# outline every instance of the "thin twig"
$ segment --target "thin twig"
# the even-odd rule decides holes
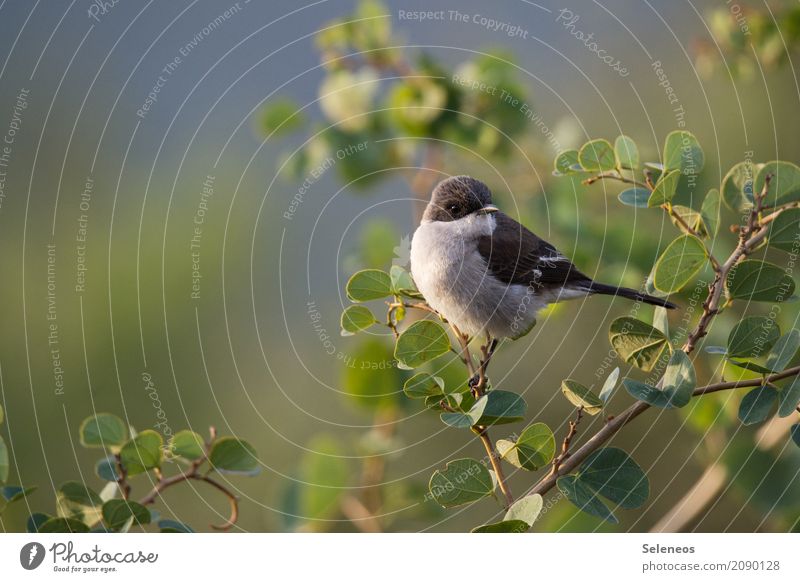
[[[583,406],[579,406],[578,410],[574,421],[569,421],[569,427],[568,432],[562,443],[562,448],[560,454],[553,460],[550,474],[553,475],[557,474],[561,465],[568,457],[571,444],[577,432],[577,428],[583,416]]]

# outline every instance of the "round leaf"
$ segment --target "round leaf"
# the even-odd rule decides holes
[[[543,505],[543,500],[541,495],[537,494],[532,495],[528,495],[519,499],[513,503],[504,516],[503,521],[519,520],[531,527],[541,512]]]
[[[618,198],[623,204],[639,208],[648,208],[648,201],[652,193],[647,188],[635,187],[623,191],[618,196]]]
[[[476,460],[467,458],[450,461],[443,471],[436,470],[429,481],[429,490],[435,501],[444,507],[453,507],[476,501],[492,493],[494,489],[494,482],[489,471],[483,464]]]
[[[768,356],[766,364],[767,368],[775,372],[783,371],[793,359],[800,345],[800,331],[793,329],[790,332],[778,339]]]
[[[610,143],[604,139],[597,139],[588,142],[581,147],[578,157],[579,162],[583,169],[590,171],[606,171],[613,170],[616,165],[616,160],[614,151]]]
[[[144,430],[138,434],[135,438],[125,443],[120,451],[120,456],[121,462],[130,476],[146,472],[161,465],[163,441],[160,434],[152,430]]]
[[[659,290],[666,293],[671,293],[681,289],[701,270],[707,258],[706,250],[702,242],[694,236],[687,234],[676,239],[666,248],[657,261],[654,268],[653,285]]]
[[[7,486],[0,488],[0,494],[6,502],[8,504],[16,502],[23,499],[35,491],[39,487],[35,486],[25,488],[18,486]]]
[[[800,405],[800,376],[796,376],[793,380],[791,384],[782,388],[779,394],[779,417],[787,417],[793,414],[796,410],[798,405]]]
[[[732,298],[740,298],[752,301],[761,301],[770,302],[789,299],[794,293],[795,284],[791,276],[786,273],[781,267],[770,263],[757,260],[745,260],[740,263],[732,270],[727,279],[728,288]]]
[[[498,390],[491,390],[479,399],[470,410],[469,414],[474,420],[473,424],[482,425],[506,424],[521,421],[524,417],[527,406],[523,398],[513,392]]]
[[[127,440],[127,427],[123,420],[115,415],[107,413],[100,413],[96,415],[86,418],[82,423],[79,430],[81,444],[85,447],[102,447],[116,450]]]
[[[359,305],[352,305],[345,309],[342,314],[340,322],[341,328],[341,335],[346,336],[352,335],[369,327],[378,321],[367,307]]]
[[[562,152],[554,159],[554,175],[561,175],[574,173],[574,166],[579,165],[578,158],[579,155],[577,150],[571,149]]]
[[[189,430],[183,430],[176,433],[170,441],[169,449],[172,454],[193,461],[202,458],[205,454],[205,447],[203,439],[200,435],[193,431]]]
[[[631,317],[622,317],[613,321],[610,327],[609,336],[610,341],[615,350],[624,361],[637,367],[647,372],[651,371],[669,344],[662,332],[643,322]]]
[[[42,525],[52,518],[50,515],[39,512],[35,512],[31,514],[26,523],[26,531],[29,533],[38,533]]]
[[[250,475],[258,473],[260,468],[256,452],[252,446],[246,441],[233,437],[223,437],[216,440],[212,446],[209,455],[209,461],[216,470],[227,472],[241,473]]]
[[[524,429],[518,438],[516,442],[502,439],[497,441],[496,448],[503,459],[515,466],[530,471],[535,471],[547,465],[553,458],[555,454],[555,437],[547,425],[543,423],[534,423]]]
[[[567,379],[562,381],[561,385],[561,389],[566,398],[577,407],[583,407],[586,412],[591,415],[596,415],[602,410],[603,404],[602,400],[598,397],[590,390],[581,384],[573,380]]]
[[[595,492],[578,480],[579,479],[574,475],[561,476],[557,481],[557,487],[567,499],[582,511],[605,520],[613,524],[619,523],[617,519],[603,501],[599,498]]]
[[[620,368],[616,367],[609,375],[606,379],[599,395],[600,400],[604,403],[607,403],[613,393],[620,375]]]
[[[410,378],[406,381],[403,388],[404,392],[409,398],[416,399],[426,398],[430,396],[436,396],[444,393],[444,381],[442,378],[425,373],[418,373]]]
[[[698,141],[694,135],[687,131],[676,130],[668,134],[665,141],[664,150],[664,166],[667,171],[679,169],[683,175],[698,175],[703,168],[704,164],[704,153]]]
[[[646,501],[649,495],[649,483],[647,477],[635,461],[622,449],[611,447],[601,449],[590,455],[580,468],[577,474],[578,479],[582,483],[613,502],[626,509],[633,509],[641,507]]]
[[[620,168],[629,169],[636,169],[639,165],[639,152],[635,142],[629,137],[621,135],[616,138],[614,145],[614,150],[617,164]]]
[[[113,456],[108,456],[108,457],[98,460],[95,466],[95,471],[96,475],[105,481],[112,482],[117,482],[120,478],[118,470],[116,458]]]
[[[793,253],[797,253],[800,248],[800,208],[794,208],[783,211],[771,224],[768,236],[769,244],[770,248],[776,248]]]
[[[774,345],[780,336],[780,331],[772,318],[758,316],[751,316],[743,319],[735,325],[728,336],[727,347],[728,355],[734,357],[756,357],[761,356]]]
[[[773,406],[778,398],[778,394],[775,388],[769,385],[765,385],[754,389],[747,393],[741,400],[738,412],[738,416],[741,422],[745,425],[750,425],[762,422],[767,419]]]
[[[719,190],[713,189],[707,193],[701,208],[701,214],[703,222],[705,226],[706,233],[713,238],[717,233],[720,221],[720,214],[721,196]]]
[[[653,191],[648,201],[648,207],[658,207],[671,201],[675,195],[681,174],[679,170],[671,170],[662,175],[656,183]]]
[[[375,269],[368,269],[357,272],[351,277],[346,286],[347,295],[353,302],[360,302],[378,299],[392,295],[392,284],[390,275],[383,271]]]
[[[115,530],[122,528],[130,520],[137,524],[144,525],[150,523],[151,516],[149,510],[137,502],[120,499],[112,499],[103,504],[102,510],[103,520],[108,528]]]
[[[395,357],[400,363],[409,368],[415,368],[446,353],[450,348],[450,341],[448,335],[440,324],[428,320],[422,320],[414,323],[405,330],[398,338],[395,349]]]
[[[5,442],[0,435],[0,482],[4,482],[8,479],[10,465],[8,451]]]
[[[767,175],[772,175],[770,184],[765,201],[765,206],[772,206],[800,199],[800,167],[793,163],[782,161],[770,161],[759,168],[753,188],[755,193],[760,194],[763,190]]]
[[[693,364],[686,353],[681,350],[675,350],[671,356],[666,368],[663,378],[663,392],[666,393],[670,407],[682,407],[689,403],[696,385],[696,376]]]
[[[756,169],[751,161],[745,161],[737,164],[730,169],[723,179],[722,183],[721,192],[722,199],[727,207],[736,212],[743,212],[752,208],[754,199],[753,194],[753,182]]]

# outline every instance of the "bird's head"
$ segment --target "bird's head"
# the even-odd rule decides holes
[[[451,177],[439,183],[433,191],[431,199],[423,215],[423,221],[430,222],[447,222],[457,220],[475,214],[490,214],[499,210],[491,204],[491,191],[484,183],[471,177],[462,175]]]

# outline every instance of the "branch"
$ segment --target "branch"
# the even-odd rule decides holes
[[[202,457],[191,462],[187,470],[168,478],[164,478],[160,471],[156,471],[158,480],[149,493],[140,499],[139,503],[144,506],[153,504],[157,498],[161,496],[165,490],[179,483],[190,480],[196,480],[205,482],[227,495],[231,508],[230,515],[227,521],[219,526],[211,524],[212,529],[223,530],[228,530],[238,521],[238,501],[235,495],[223,485],[206,475],[199,472],[199,467],[207,460],[211,445],[216,437],[216,430],[213,426],[209,428],[210,438],[205,444],[205,451]]]
[[[569,456],[569,451],[572,441],[577,433],[577,428],[583,416],[583,405],[578,410],[575,421],[569,421],[569,430],[563,441],[561,453],[553,460],[552,467],[550,474],[554,475],[558,474],[559,469],[562,464]]]
[[[642,186],[642,183],[637,181],[634,179],[626,177],[616,171],[609,172],[598,174],[582,181],[583,185],[591,185],[598,181],[606,179],[616,180],[625,183],[632,184],[638,186]]]
[[[558,477],[571,471],[579,466],[585,459],[613,436],[623,427],[650,407],[646,402],[638,401],[619,415],[608,421],[602,429],[563,462],[557,473],[546,476],[530,489],[529,494],[544,494],[554,486]],[[763,385],[764,379],[758,379],[718,383],[696,388],[693,393],[694,397],[737,388],[750,387],[757,387]],[[766,377],[766,382],[770,383],[800,374],[800,366],[797,366]]]

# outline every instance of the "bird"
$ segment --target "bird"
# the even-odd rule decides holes
[[[461,333],[469,337],[485,334],[494,341],[505,338],[517,339],[528,333],[535,324],[537,313],[551,303],[592,295],[612,295],[671,309],[677,306],[664,299],[631,289],[596,282],[579,270],[551,244],[536,235],[492,204],[492,193],[485,183],[469,176],[461,175],[447,178],[436,185],[412,239],[410,257],[411,276],[426,302]]]

